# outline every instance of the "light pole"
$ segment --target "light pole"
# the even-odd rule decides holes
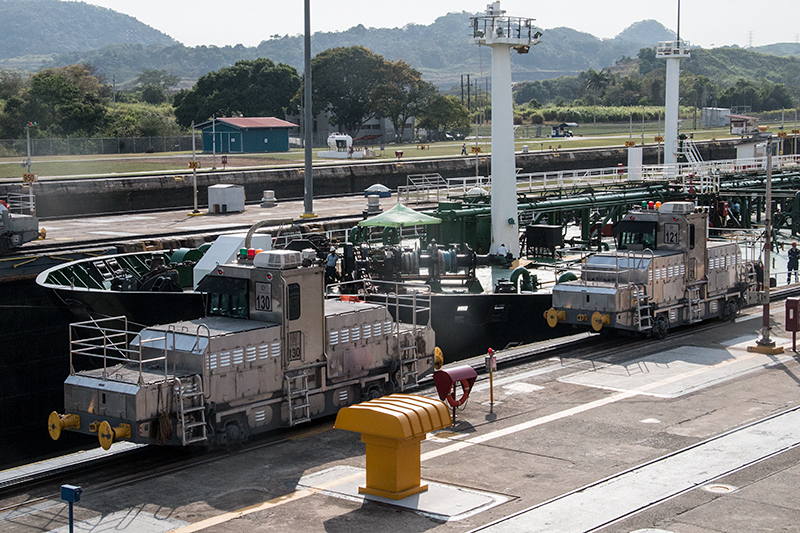
[[[772,192],[771,182],[772,176],[772,138],[770,134],[767,138],[766,152],[767,150],[766,163],[766,187],[765,230],[765,250],[764,255],[765,259],[763,272],[764,278],[763,295],[764,293],[762,316],[762,337],[757,341],[755,346],[748,346],[747,351],[768,354],[774,354],[783,353],[784,349],[783,346],[776,346],[776,342],[770,339],[770,283],[771,239],[771,218],[772,214],[771,210]]]
[[[27,170],[23,176],[23,182],[29,184],[29,210],[31,215],[35,215],[35,207],[33,185],[36,177],[31,171],[31,152],[30,129],[31,126],[36,126],[37,122],[28,122],[26,125],[27,158],[23,166],[26,166]]]
[[[212,115],[212,170],[216,170],[216,144],[215,123],[215,115]]]
[[[194,208],[191,214],[199,214],[198,206],[197,189],[196,172],[197,168],[196,159],[196,145],[195,125],[193,120],[191,124],[192,134],[192,162],[193,190]]]
[[[316,216],[313,212],[313,167],[312,162],[313,140],[312,88],[311,55],[310,4],[310,0],[304,0],[304,7],[304,113],[304,212],[300,217],[305,218],[315,218]]]

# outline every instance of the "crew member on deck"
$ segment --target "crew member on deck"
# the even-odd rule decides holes
[[[338,256],[335,247],[331,247],[330,252],[327,257],[326,262],[326,284],[331,284],[335,282],[337,278],[337,268]]]

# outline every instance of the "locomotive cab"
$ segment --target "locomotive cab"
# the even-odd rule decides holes
[[[667,202],[654,209],[638,209],[628,212],[613,228],[617,250],[591,256],[582,264],[580,280],[556,284],[553,291],[553,307],[544,314],[548,324],[554,326],[559,322],[589,327],[596,332],[606,327],[663,336],[669,328],[725,314],[735,314],[742,305],[753,299],[755,284],[751,276],[752,266],[744,263],[737,244],[720,242],[709,243],[707,239],[707,213],[694,207],[691,202]]]
[[[71,372],[64,385],[66,415],[52,413],[48,425],[54,439],[65,429],[97,434],[104,449],[120,438],[142,443],[214,446],[245,440],[252,434],[283,426],[290,426],[336,412],[341,407],[372,397],[414,386],[419,378],[433,371],[434,335],[429,323],[419,320],[408,324],[392,317],[387,305],[324,299],[324,269],[320,266],[303,266],[300,251],[269,251],[217,267],[202,280],[198,288],[207,296],[207,316],[143,329],[137,333],[129,333],[122,317],[71,325]],[[72,357],[88,356],[102,363],[77,371]]]

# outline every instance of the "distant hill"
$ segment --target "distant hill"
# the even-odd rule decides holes
[[[402,28],[369,28],[359,25],[342,32],[320,32],[312,35],[312,55],[333,47],[362,45],[390,60],[403,60],[422,72],[425,79],[441,87],[449,87],[459,82],[461,74],[488,76],[491,68],[489,50],[469,44],[469,12],[460,12],[440,17],[430,25],[408,25]],[[118,81],[132,79],[144,68],[167,70],[186,79],[188,83],[207,72],[229,65],[238,60],[264,57],[291,65],[301,70],[303,65],[303,36],[276,36],[253,47],[236,46],[214,47],[201,46],[190,48],[177,43],[169,45],[113,44],[97,50],[57,54],[46,66],[54,66],[83,62],[92,64],[109,77],[113,74]],[[525,55],[514,54],[512,62],[513,74],[515,81],[543,79],[572,74],[591,68],[599,69],[611,65],[623,56],[634,56],[642,46],[654,46],[658,40],[668,40],[674,38],[672,33],[655,21],[644,21],[634,25],[614,39],[603,39],[567,28],[546,29],[542,42]]]
[[[737,47],[722,47],[713,49],[695,49],[691,51],[691,57],[681,62],[681,68],[697,75],[705,76],[714,81],[723,85],[732,83],[741,78],[756,81],[765,79],[773,83],[782,83],[794,89],[800,87],[800,57],[781,57]]]
[[[5,64],[7,59],[18,58],[10,64],[24,63],[20,58],[29,57],[35,62],[37,57],[72,51],[86,51],[100,48],[113,43],[168,44],[176,42],[171,37],[140,22],[134,18],[109,9],[80,2],[65,2],[58,0],[0,0],[0,18],[2,25],[0,36],[0,60]]]
[[[785,57],[800,57],[800,43],[776,43],[774,44],[750,48],[749,50],[767,54]]]
[[[108,79],[115,78],[119,88],[132,83],[143,68],[165,70],[182,78],[181,87],[191,87],[200,76],[243,59],[263,57],[291,65],[303,71],[303,36],[275,35],[252,48],[241,45],[223,47],[207,46],[186,47],[164,34],[126,15],[82,2],[66,2],[58,0],[0,0],[0,15],[4,22],[0,42],[0,67],[34,70],[77,63],[91,64]],[[490,51],[470,44],[469,12],[442,15],[429,25],[410,24],[402,28],[369,28],[359,25],[340,32],[319,32],[312,35],[312,55],[333,47],[363,45],[390,60],[403,60],[422,72],[425,79],[444,89],[458,84],[462,74],[489,77],[491,70]],[[514,81],[530,81],[573,75],[591,68],[597,70],[617,64],[623,58],[635,57],[640,48],[653,46],[659,41],[675,39],[675,34],[653,19],[632,24],[613,39],[603,39],[565,27],[546,29],[542,41],[527,54],[512,54],[512,73]],[[787,84],[797,79],[795,62],[800,45],[783,43],[755,49],[776,54],[768,55],[735,47],[693,51],[692,58],[683,67],[720,81],[735,77],[781,79]]]

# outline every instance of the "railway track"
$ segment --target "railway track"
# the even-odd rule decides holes
[[[176,472],[213,461],[219,461],[235,453],[246,453],[293,440],[332,428],[332,420],[328,418],[300,427],[278,430],[263,437],[255,438],[235,449],[206,451],[144,446],[81,463],[63,464],[54,469],[34,475],[23,476],[0,484],[0,497],[7,501],[15,495],[27,494],[29,498],[0,506],[0,514],[19,511],[42,502],[58,498],[58,494],[52,493],[52,485],[71,480],[79,473],[83,478],[82,483],[85,491],[97,491]],[[525,364],[528,370],[537,371],[556,364],[562,369],[585,367],[589,365],[596,369],[621,363],[647,345],[657,349],[662,340],[652,338],[621,338],[615,335],[588,335],[582,334],[498,352],[498,372],[512,374]],[[715,320],[674,330],[667,337],[671,340],[690,338],[726,326],[728,321]],[[472,366],[479,374],[477,384],[488,381],[483,356],[461,362]],[[432,378],[422,379],[415,393],[427,396],[436,396]],[[743,312],[744,317],[755,315],[760,309],[752,307]],[[791,294],[800,292],[799,286]]]

